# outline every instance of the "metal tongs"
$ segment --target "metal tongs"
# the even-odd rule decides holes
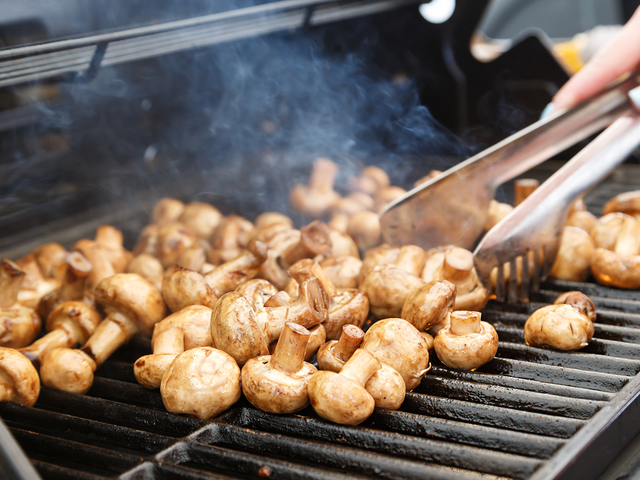
[[[532,286],[535,291],[548,272],[558,248],[560,233],[572,201],[593,186],[629,155],[640,142],[640,122],[628,93],[640,85],[640,72],[636,72],[614,86],[570,109],[559,111],[523,130],[414,189],[387,206],[380,216],[384,240],[393,245],[415,244],[424,248],[452,244],[471,249],[483,230],[490,203],[498,186],[613,123],[607,130],[563,167],[487,234],[475,251],[477,270],[484,285],[489,288],[491,271],[498,266],[495,292],[498,300],[503,300],[507,291],[510,299],[526,299],[529,288],[529,266],[533,265]],[[521,287],[517,289],[516,257],[535,256],[534,262],[522,261]],[[502,266],[510,264],[509,289],[505,284],[505,276]]]

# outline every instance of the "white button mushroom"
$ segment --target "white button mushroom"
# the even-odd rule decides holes
[[[577,308],[571,305],[563,304],[554,304],[536,310],[525,323],[524,330],[525,342],[532,346],[551,346],[560,350],[577,350],[588,345],[594,334],[594,324]]]

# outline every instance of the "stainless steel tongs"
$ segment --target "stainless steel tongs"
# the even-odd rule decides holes
[[[632,108],[627,93],[640,84],[640,72],[636,72],[614,86],[571,109],[559,111],[519,132],[412,190],[387,206],[380,216],[384,241],[393,245],[415,244],[425,248],[451,244],[471,249],[482,232],[486,222],[489,205],[499,185],[523,173],[576,143],[603,129]]]

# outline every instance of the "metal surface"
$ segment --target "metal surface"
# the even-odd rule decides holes
[[[498,301],[505,301],[508,292],[509,301],[525,300],[529,298],[529,279],[534,278],[530,288],[537,290],[539,282],[546,279],[558,251],[561,236],[571,204],[577,197],[591,189],[629,156],[640,144],[640,115],[630,109],[564,166],[486,234],[474,252],[475,262],[480,279],[487,288],[492,288],[491,273],[497,268],[495,294]],[[523,266],[521,284],[517,285],[516,264],[519,256]],[[521,260],[530,256],[534,259],[530,262]],[[504,268],[508,263],[511,276]]]
[[[472,249],[486,223],[488,208],[498,186],[528,170],[607,126],[631,106],[626,93],[639,84],[637,74],[614,87],[571,109],[557,112],[548,118],[534,124],[412,190],[387,206],[380,217],[384,241],[392,245],[414,244],[426,248],[450,244]]]

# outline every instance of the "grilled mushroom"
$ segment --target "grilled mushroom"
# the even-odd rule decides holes
[[[588,232],[594,227],[597,222],[597,218],[591,213],[587,211],[576,211],[569,214],[566,224],[566,226],[571,226],[576,227]]]
[[[218,209],[206,203],[198,202],[191,202],[185,206],[183,212],[177,220],[187,226],[196,237],[207,240],[210,238],[216,228],[222,220],[222,215]]]
[[[364,211],[359,213],[354,214],[349,220],[347,228],[347,234],[353,239],[360,250],[365,251],[370,249],[380,244],[381,240],[381,227],[379,217],[377,213],[368,211]]]
[[[253,279],[238,286],[235,291],[245,296],[256,312],[257,311],[262,310],[266,306],[265,304],[270,298],[279,293],[278,289],[268,281],[263,279]],[[286,300],[286,304],[290,303]]]
[[[332,247],[331,238],[331,232],[325,224],[319,221],[315,221],[300,229],[301,235],[300,240],[296,243],[291,245],[281,252],[280,257],[280,263],[282,267],[286,269],[298,261],[305,258],[312,258],[318,255],[323,255],[329,253]]]
[[[24,272],[13,262],[3,259],[0,263],[0,346],[4,347],[19,348],[30,344],[35,338],[40,329],[41,323],[40,318],[33,309],[20,305],[17,301],[19,290],[25,276]]]
[[[360,290],[368,297],[370,304],[370,310],[376,318],[383,318],[396,317],[400,315],[406,299],[414,290],[422,286],[425,282],[421,279],[401,268],[391,265],[382,265],[376,267],[365,276],[360,285]]]
[[[566,304],[574,306],[584,314],[587,318],[593,322],[595,322],[597,317],[594,303],[588,296],[578,291],[570,291],[562,294],[554,301],[554,304]]]
[[[558,252],[555,260],[550,272],[551,277],[562,280],[583,282],[587,279],[592,258],[595,251],[595,244],[591,237],[583,229],[568,226],[563,229]]]
[[[617,212],[610,213],[598,219],[596,223],[589,232],[590,235],[593,239],[597,248],[602,248],[610,250],[614,249],[618,236],[625,221],[629,224],[629,220],[634,218],[625,214]]]
[[[640,221],[640,191],[630,191],[632,192],[627,192],[617,195],[611,199],[604,205],[602,213],[606,215],[613,212],[620,212],[634,217]]]
[[[323,345],[318,352],[317,357],[318,366],[322,370],[327,370],[339,373],[345,364],[358,348],[364,338],[364,332],[358,326],[347,324],[342,327],[342,332],[338,340],[331,340]]]
[[[58,243],[50,242],[42,245],[35,249],[31,252],[34,256],[39,266],[43,276],[46,278],[56,278],[62,281],[63,274],[66,269],[65,267],[64,269],[66,249]]]
[[[293,208],[313,218],[318,218],[325,214],[339,197],[339,196],[333,189],[335,178],[338,172],[338,166],[333,162],[327,159],[321,158],[315,161],[308,185],[295,185],[290,192],[290,201]]]
[[[339,232],[332,229],[330,231],[330,239],[332,246],[330,251],[325,255],[330,256],[343,256],[347,255],[358,259],[360,258],[359,254],[358,247],[352,238],[348,234]]]
[[[166,197],[158,201],[154,207],[152,214],[152,223],[158,225],[177,221],[184,211],[185,206],[181,201],[171,198]]]
[[[358,276],[363,264],[361,260],[355,257],[346,255],[340,256],[332,256],[325,259],[320,262],[323,271],[327,278],[338,288],[356,288],[358,283]]]
[[[348,195],[348,198],[352,199],[359,203],[365,210],[372,211],[374,208],[374,201],[371,195],[362,192],[353,192]]]
[[[203,268],[207,262],[207,249],[201,244],[197,244],[182,251],[178,257],[177,264],[187,269],[202,273]]]
[[[407,391],[411,391],[418,386],[422,378],[429,369],[429,355],[426,341],[417,329],[405,320],[398,318],[391,318],[374,323],[366,333],[362,345],[362,349],[368,350],[382,362],[395,369],[404,379]]]
[[[192,305],[168,316],[154,326],[152,340],[152,345],[157,336],[172,328],[178,327],[182,329],[184,342],[184,350],[206,346],[212,346],[212,340],[210,330],[210,326],[212,309],[201,305]]]
[[[36,310],[44,297],[58,289],[60,286],[60,281],[56,279],[45,279],[42,274],[34,256],[30,254],[17,260],[14,264],[25,273],[17,298],[18,303],[28,308]]]
[[[169,308],[173,312],[177,312],[190,305],[203,305],[212,309],[218,298],[203,276],[195,271],[188,270],[178,265],[174,265],[166,270],[162,278],[162,293],[164,300]]]
[[[138,359],[134,364],[134,374],[138,382],[146,388],[151,389],[159,388],[164,374],[176,357],[185,350],[184,345],[184,331],[179,327],[172,327],[154,336],[152,342],[153,354],[144,356]]]
[[[380,190],[390,186],[390,180],[386,172],[378,166],[367,166],[362,169],[359,177],[353,177],[349,179],[349,187],[353,190],[371,195],[373,195]]]
[[[640,288],[640,222],[632,217],[625,215],[611,250],[604,248],[597,248],[592,256],[591,271],[598,282],[607,285],[612,285],[620,288],[633,289]],[[596,230],[598,225],[592,231]]]
[[[551,346],[560,350],[578,350],[588,345],[594,335],[594,327],[592,322],[577,308],[572,305],[564,304],[556,304],[547,306],[536,310],[525,323],[524,329],[525,343],[532,346]]]
[[[53,309],[61,303],[76,300],[81,300],[84,295],[85,284],[92,269],[91,263],[79,252],[71,252],[65,254],[66,272],[61,284],[60,288],[43,297],[38,307],[38,313],[42,318],[46,318]]]
[[[140,330],[150,334],[155,324],[164,318],[166,310],[161,293],[147,280],[136,274],[117,274],[101,281],[95,290],[96,301],[103,307],[106,317],[98,326],[80,351],[66,348],[55,348],[46,353],[43,359],[40,372],[43,383],[47,386],[72,393],[86,394],[92,384],[94,371],[118,348]]]
[[[494,328],[486,322],[481,322],[481,312],[465,311],[455,311],[450,314],[451,324],[439,331],[434,340],[434,347],[436,354],[442,363],[451,368],[457,368],[469,370],[475,370],[494,358],[498,348],[498,336]]]
[[[508,204],[499,202],[495,200],[491,200],[489,206],[487,219],[484,227],[486,231],[490,230],[496,225],[504,218],[508,215],[513,211],[513,207]]]
[[[177,262],[182,251],[195,245],[196,243],[196,238],[187,226],[178,222],[170,222],[160,226],[157,231],[157,236],[155,256],[159,259],[165,268]]]
[[[384,208],[388,204],[405,194],[406,194],[406,190],[400,187],[396,186],[389,186],[379,190],[374,197],[374,207],[376,212],[380,213]]]
[[[375,402],[373,398],[363,386],[375,372],[381,368],[380,362],[369,352],[359,348],[345,364],[340,373],[323,370],[316,372],[311,378],[308,385],[308,391],[310,402],[317,414],[323,418],[340,424],[357,425],[363,422],[373,413]]]
[[[310,332],[299,325],[289,322],[285,326],[273,354],[258,357],[248,360],[242,369],[242,389],[247,399],[257,408],[266,412],[281,414],[294,413],[301,410],[307,406],[309,402],[307,391],[307,386],[310,378],[317,370],[314,366],[304,361],[306,347],[308,343]]]
[[[220,350],[210,347],[200,347],[187,350],[176,357],[164,374],[160,387],[161,395],[165,408],[170,412],[192,415],[202,419],[208,419],[220,414],[229,408],[240,399],[241,394],[240,377],[240,369],[232,357]]]
[[[401,318],[405,319],[420,331],[425,331],[437,325],[443,325],[448,322],[449,315],[453,310],[456,294],[456,286],[447,280],[439,282],[430,282],[414,290],[406,299],[402,309]]]
[[[160,289],[161,287],[164,269],[160,261],[152,255],[147,253],[142,253],[133,258],[127,267],[126,273],[135,273],[140,275],[148,280]]]
[[[381,362],[381,368],[374,373],[365,384],[365,388],[369,394],[373,397],[376,407],[392,410],[397,410],[402,404],[405,398],[406,392],[406,386],[402,376],[396,370],[385,363]]]
[[[258,229],[262,227],[279,224],[281,225],[285,225],[291,228],[293,227],[293,222],[291,218],[285,215],[278,212],[266,212],[259,215],[256,219],[254,223],[256,228]]]
[[[101,315],[93,308],[80,301],[68,301],[57,305],[49,314],[46,323],[46,329],[49,333],[28,346],[20,349],[21,353],[33,362],[41,360],[46,352],[54,348],[69,347],[74,347],[78,344],[83,344],[95,330],[97,326],[102,320]]]
[[[40,390],[40,383],[37,371],[28,359],[17,351],[11,348],[0,347],[0,402],[11,402],[30,407],[34,405],[38,398]]]
[[[233,291],[240,285],[250,280],[256,276],[267,259],[268,253],[267,246],[262,242],[253,239],[248,245],[246,250],[238,257],[217,267],[203,277],[218,297],[225,293]]]
[[[400,249],[396,247],[392,247],[386,244],[381,245],[367,251],[364,257],[363,262],[358,279],[359,283],[375,266],[390,264],[393,265],[397,259]]]

